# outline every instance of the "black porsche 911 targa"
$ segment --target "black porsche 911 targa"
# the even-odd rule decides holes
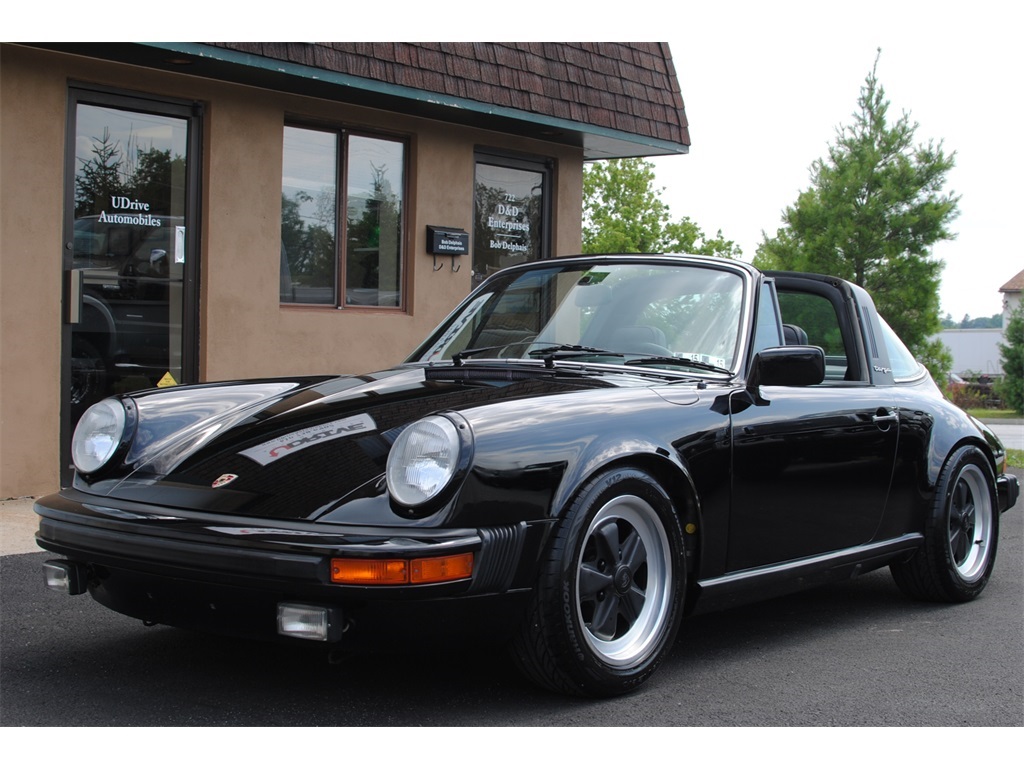
[[[857,285],[811,274],[763,273],[742,262],[683,256],[631,255],[553,259],[516,266],[487,278],[400,366],[370,374],[227,382],[144,391],[103,400],[84,414],[73,437],[74,486],[37,501],[39,545],[61,557],[44,564],[48,586],[73,594],[88,592],[106,607],[149,622],[253,636],[302,638],[334,648],[367,641],[385,630],[414,637],[424,621],[504,632],[514,659],[531,679],[558,692],[607,696],[633,690],[656,670],[686,615],[849,577],[888,565],[899,588],[915,599],[958,602],[978,597],[994,569],[1000,516],[1019,496],[1019,481],[1004,472],[1005,450],[989,429],[948,402]]]

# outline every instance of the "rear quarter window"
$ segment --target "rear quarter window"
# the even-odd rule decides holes
[[[916,359],[883,318],[879,316],[879,321],[882,331],[882,335],[888,355],[894,381],[907,381],[919,378],[924,374],[925,369]]]

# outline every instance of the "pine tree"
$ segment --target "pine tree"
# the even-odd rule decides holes
[[[112,141],[108,129],[104,128],[102,137],[93,137],[92,158],[84,161],[76,178],[75,195],[75,218],[97,214],[111,205],[111,198],[125,194],[126,188],[122,152],[118,141]]]
[[[1004,377],[998,385],[998,392],[1008,408],[1024,415],[1024,304],[1020,304],[1011,315],[1004,332],[1005,343],[1000,344],[1001,360]]]
[[[958,214],[959,195],[944,191],[947,174],[955,166],[955,153],[946,154],[941,141],[915,145],[916,124],[905,111],[897,121],[889,123],[889,102],[877,78],[878,58],[862,87],[851,125],[839,128],[826,158],[816,160],[811,167],[811,185],[782,215],[783,224],[774,237],[764,239],[753,262],[760,267],[822,273],[850,280],[870,291],[881,314],[939,382],[944,381],[951,365],[951,354],[934,337],[941,328],[938,291],[943,263],[930,254],[935,242],[956,238],[949,226]]]

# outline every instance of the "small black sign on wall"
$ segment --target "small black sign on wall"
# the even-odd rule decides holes
[[[433,226],[427,225],[427,250],[429,254],[437,255],[458,256],[468,254],[469,244],[469,234],[464,230],[460,228]]]

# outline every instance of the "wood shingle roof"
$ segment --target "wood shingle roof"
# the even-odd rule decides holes
[[[585,160],[687,153],[690,143],[687,116],[668,43],[569,42],[561,43],[424,42],[305,43],[283,42],[153,42],[131,43],[53,42],[30,45],[111,61],[403,113],[579,147]]]
[[[1024,291],[1024,270],[1022,270],[999,289],[1000,292],[1019,292]]]
[[[677,152],[685,152],[690,142],[683,101],[668,43],[418,43],[390,42],[342,43],[204,43],[219,49],[362,78],[402,88],[439,94],[457,100],[472,102],[663,143]]]

